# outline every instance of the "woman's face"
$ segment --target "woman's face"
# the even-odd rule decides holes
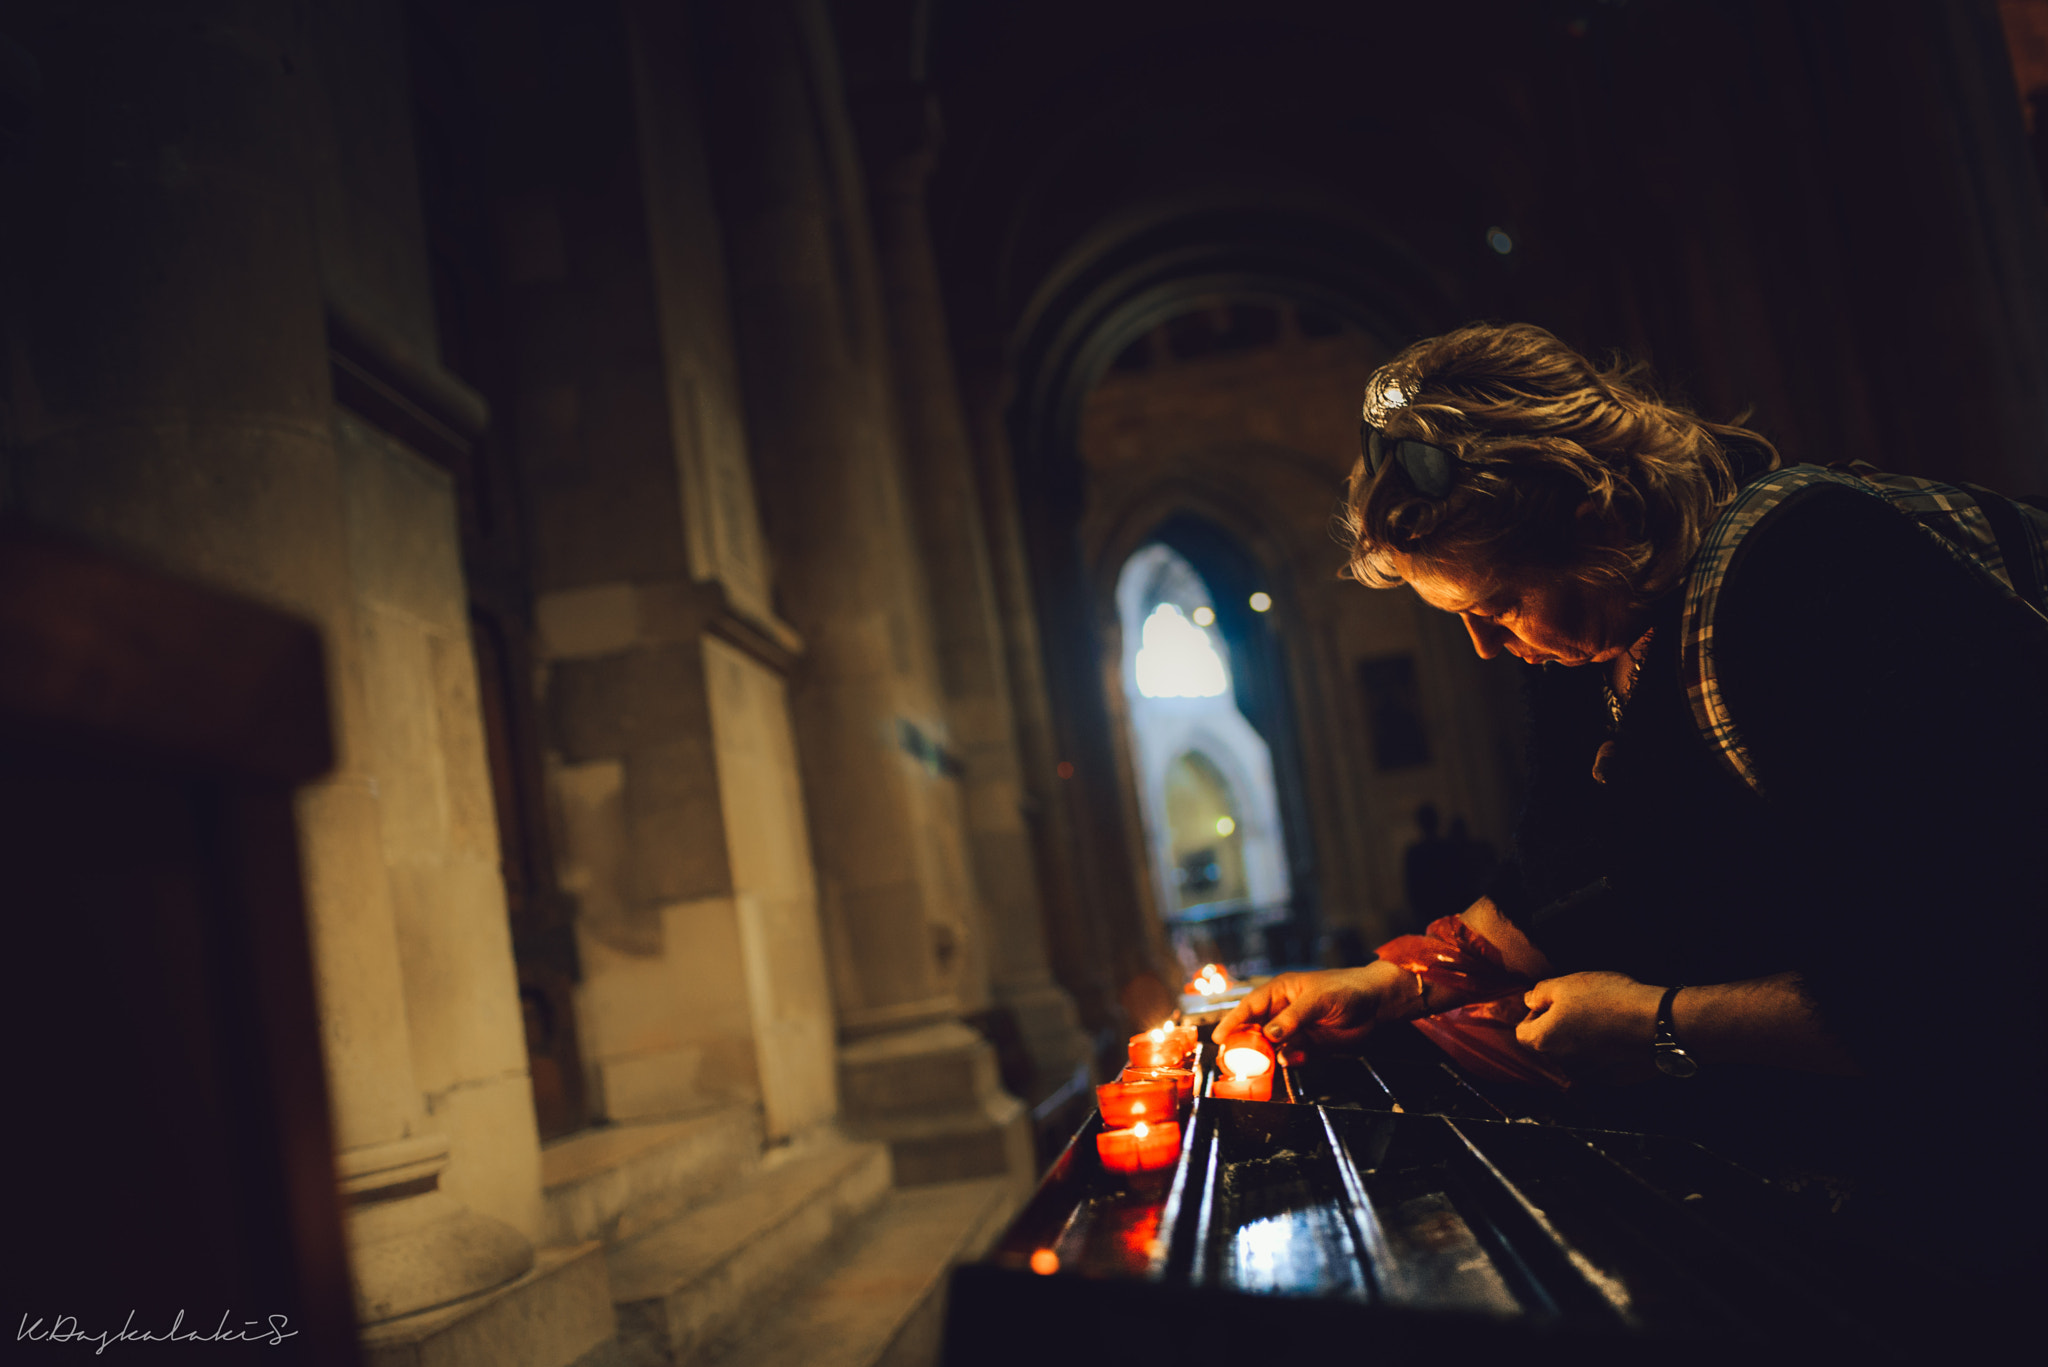
[[[1612,662],[1642,635],[1645,615],[1630,595],[1618,588],[1602,589],[1567,576],[1526,573],[1491,573],[1457,567],[1429,566],[1405,556],[1395,556],[1395,569],[1428,605],[1460,616],[1481,659],[1491,659],[1503,652],[1530,663],[1555,663],[1568,666]]]

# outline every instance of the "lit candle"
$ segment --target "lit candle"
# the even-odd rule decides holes
[[[1170,1077],[1125,1079],[1096,1087],[1099,1109],[1106,1127],[1126,1127],[1141,1122],[1157,1123],[1174,1118],[1178,1105],[1178,1089]]]
[[[1149,1081],[1161,1081],[1173,1084],[1177,1106],[1184,1112],[1192,1103],[1195,1081],[1194,1070],[1186,1068],[1140,1068],[1129,1066],[1123,1070],[1119,1080],[1126,1083]]]
[[[1181,1132],[1178,1122],[1169,1121],[1159,1124],[1141,1122],[1128,1129],[1103,1131],[1096,1136],[1098,1153],[1105,1169],[1128,1174],[1154,1172],[1171,1169],[1177,1159],[1180,1146]]]
[[[1219,1037],[1215,1042],[1219,1051],[1227,1051],[1240,1048],[1253,1050],[1262,1054],[1270,1061],[1274,1055],[1274,1047],[1258,1027],[1247,1027],[1234,1031],[1227,1036]]]
[[[1188,983],[1185,989],[1188,993],[1205,996],[1220,996],[1229,990],[1228,978],[1219,965],[1211,963],[1205,965],[1193,980]]]
[[[1128,1047],[1129,1064],[1142,1068],[1175,1067],[1195,1049],[1199,1034],[1192,1026],[1175,1027],[1169,1021],[1149,1031],[1130,1037]]]
[[[1270,1054],[1254,1048],[1238,1046],[1224,1049],[1221,1056],[1221,1071],[1216,1075],[1211,1094],[1216,1097],[1263,1101],[1271,1101],[1273,1086],[1273,1060]]]

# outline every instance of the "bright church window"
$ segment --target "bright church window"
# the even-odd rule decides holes
[[[1228,674],[1223,660],[1215,649],[1206,630],[1190,621],[1175,604],[1161,602],[1143,624],[1140,648],[1135,659],[1136,680],[1139,693],[1147,697],[1216,697],[1228,690]]]

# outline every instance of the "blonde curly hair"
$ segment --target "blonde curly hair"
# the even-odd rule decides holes
[[[1763,436],[1740,426],[1709,423],[1654,393],[1644,364],[1615,361],[1598,366],[1535,325],[1478,323],[1409,346],[1374,373],[1367,384],[1363,415],[1390,443],[1413,438],[1451,453],[1455,480],[1443,499],[1420,494],[1398,460],[1388,460],[1372,475],[1360,458],[1350,476],[1341,529],[1350,554],[1346,574],[1371,587],[1390,587],[1403,582],[1392,564],[1396,553],[1433,565],[1488,572],[1540,570],[1614,584],[1646,602],[1677,581],[1718,511],[1733,498],[1739,481],[1731,451],[1747,444],[1776,469],[1779,453]]]

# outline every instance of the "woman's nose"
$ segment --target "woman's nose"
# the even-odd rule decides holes
[[[1497,656],[1506,633],[1496,624],[1468,613],[1459,613],[1461,619],[1467,630],[1477,655],[1484,660],[1489,660]]]

